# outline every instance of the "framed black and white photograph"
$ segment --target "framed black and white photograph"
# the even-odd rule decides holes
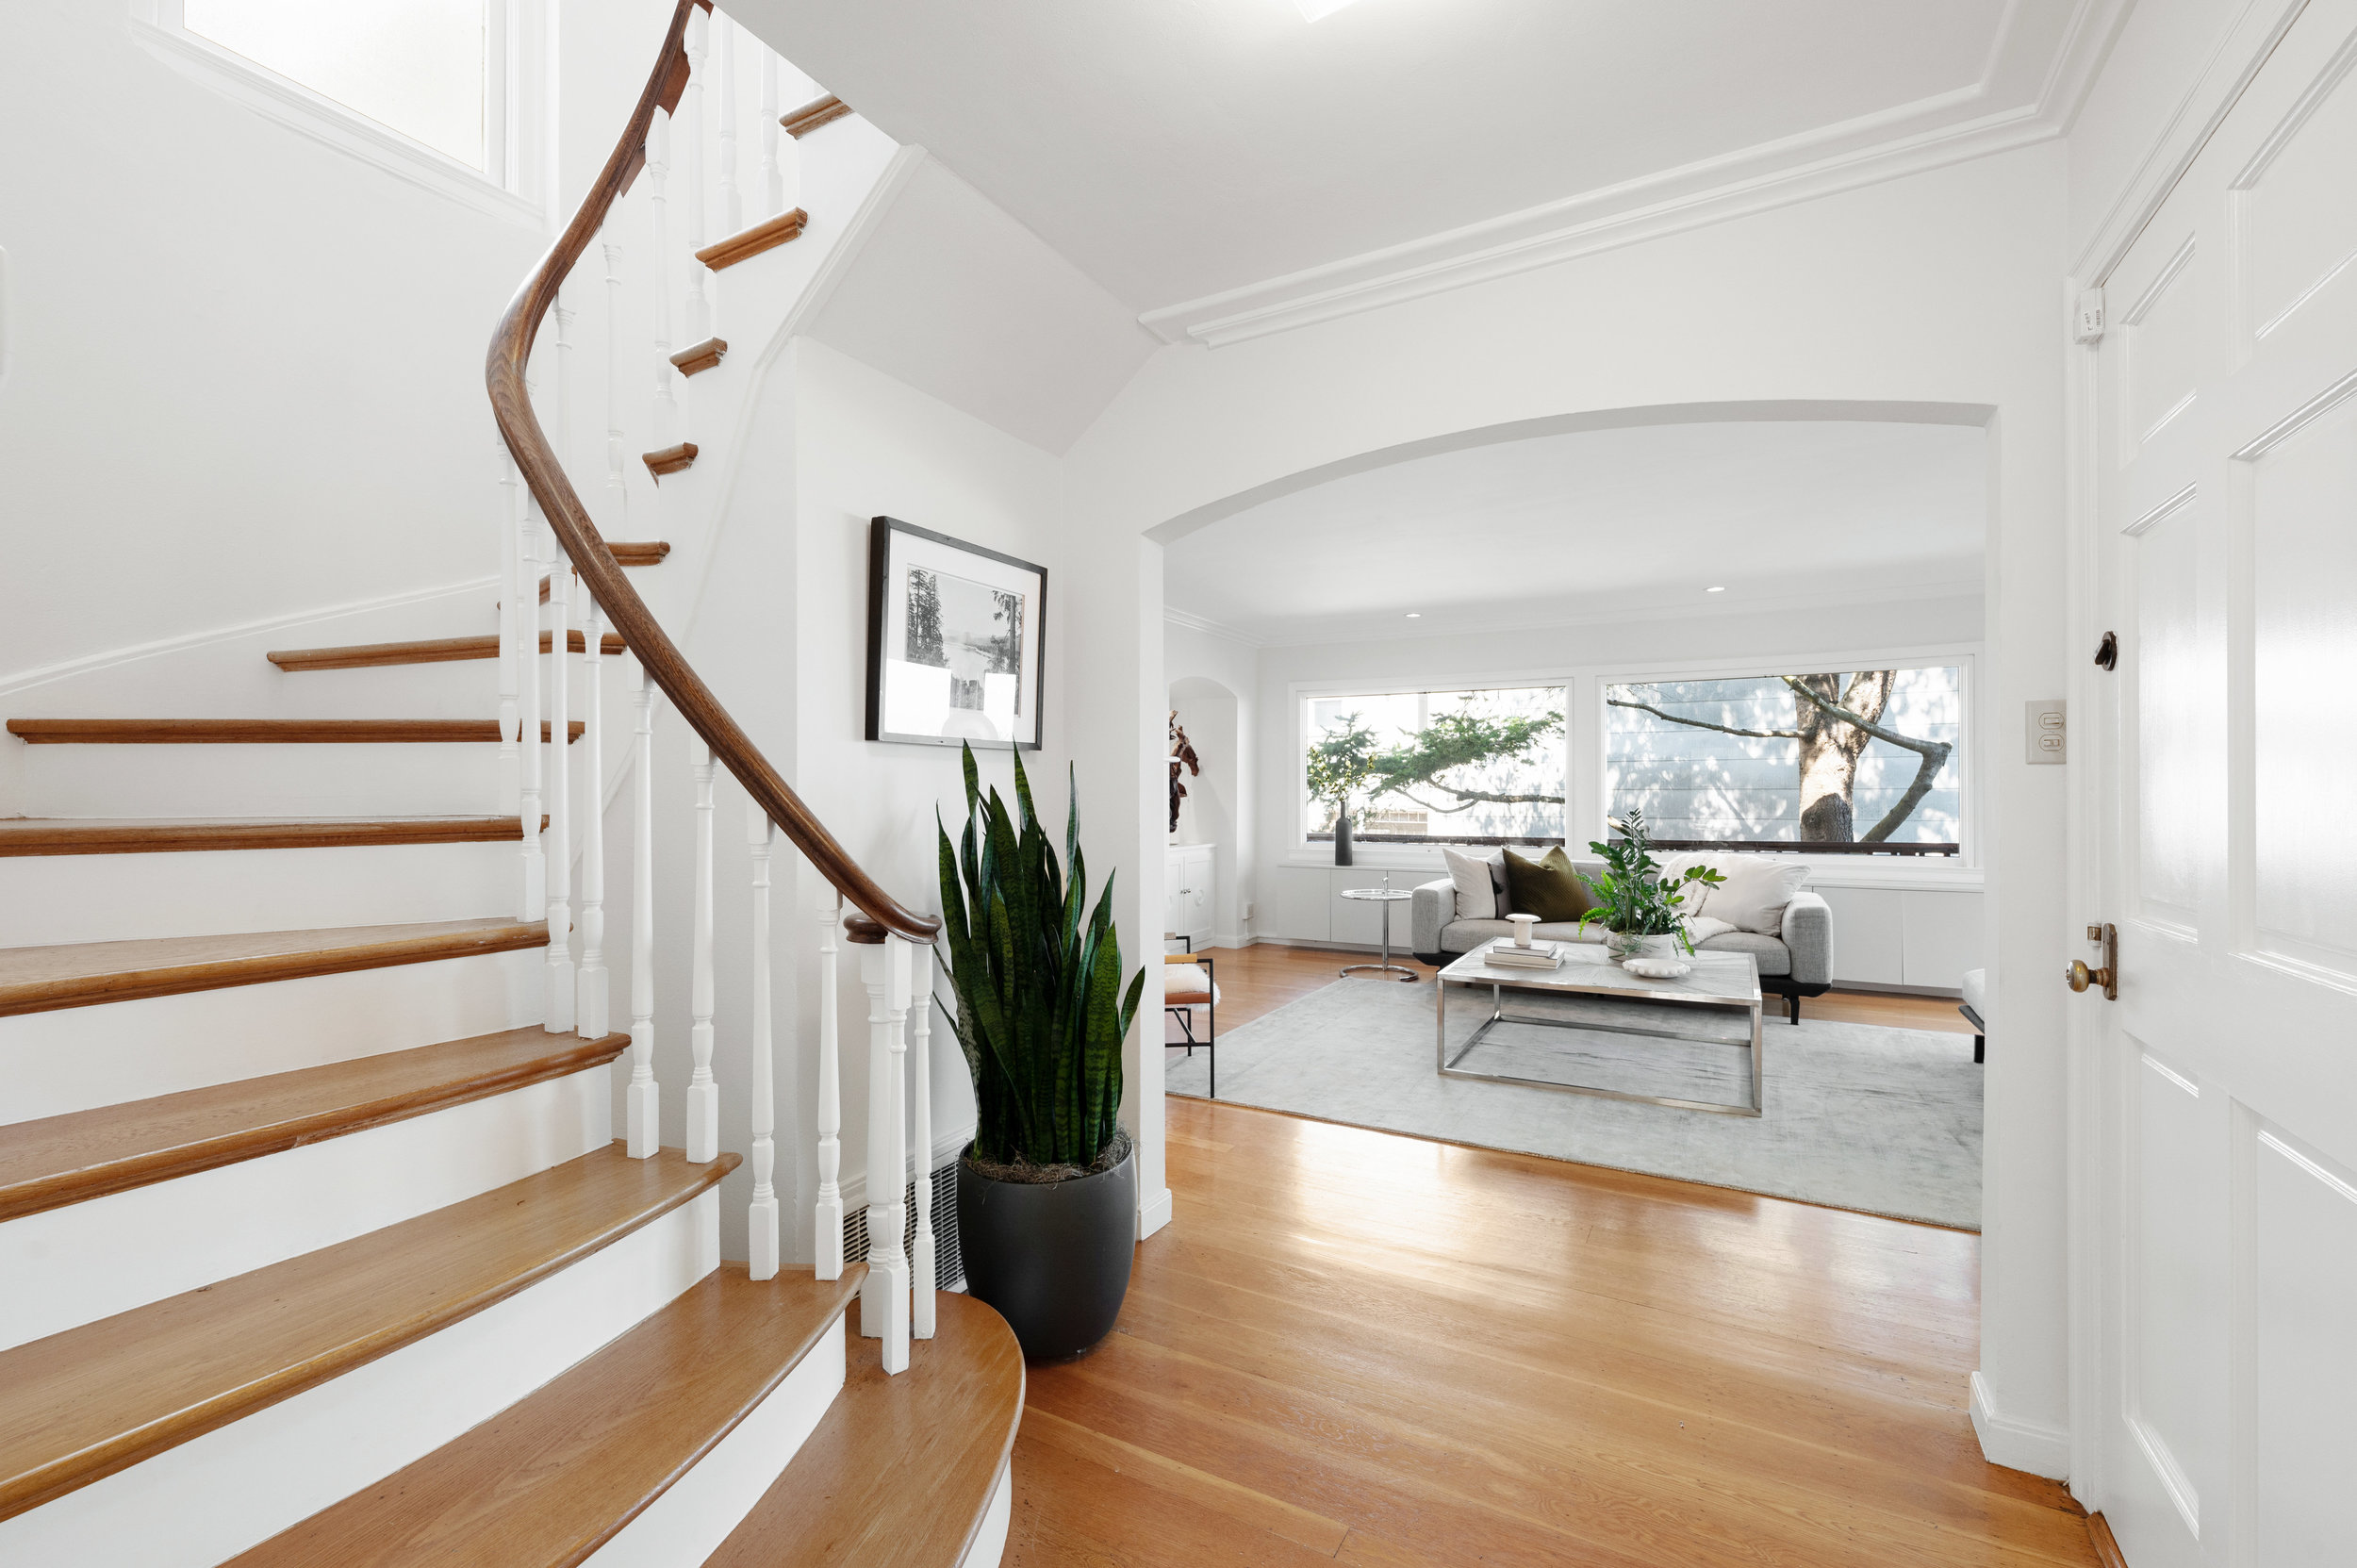
[[[1038,749],[1042,743],[1042,663],[1046,569],[886,517],[876,517],[871,525],[869,632],[866,739],[880,741],[954,746],[966,741],[979,748]]]

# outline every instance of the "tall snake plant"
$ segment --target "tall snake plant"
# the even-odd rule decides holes
[[[984,799],[971,746],[963,749],[967,819],[956,849],[938,817],[940,874],[950,977],[958,1005],[955,1030],[971,1071],[978,1109],[977,1155],[993,1164],[1091,1165],[1113,1140],[1123,1087],[1122,1044],[1138,1008],[1146,976],[1142,968],[1121,996],[1122,961],[1112,914],[1113,878],[1086,918],[1086,876],[1080,845],[1076,786],[1064,834],[1068,883],[1036,814],[1019,752],[1014,760],[1018,817],[1013,819],[995,786]]]

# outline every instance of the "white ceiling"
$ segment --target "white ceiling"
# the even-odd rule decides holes
[[[1312,25],[1291,0],[1035,0],[982,6],[968,0],[733,0],[733,13],[898,141],[922,145],[1134,311],[1152,312],[1480,224],[1641,205],[1760,182],[1887,149],[1920,149],[1972,130],[2052,134],[2109,35],[2124,0],[1358,0]]]
[[[1166,549],[1165,602],[1174,609],[1263,642],[1311,642],[1846,602],[1874,598],[1968,595],[1981,592],[1986,459],[1983,431],[1969,426],[1850,422],[1678,423],[1581,432],[1445,453],[1342,478],[1266,502],[1191,533]]]

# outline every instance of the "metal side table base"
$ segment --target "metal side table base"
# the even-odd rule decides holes
[[[1401,983],[1418,982],[1422,977],[1414,969],[1393,963],[1391,957],[1390,912],[1393,903],[1409,900],[1413,895],[1406,890],[1393,890],[1388,887],[1388,873],[1385,887],[1344,890],[1341,896],[1345,899],[1362,901],[1375,901],[1381,904],[1383,916],[1380,962],[1373,965],[1361,964],[1345,966],[1339,971],[1343,977],[1362,973],[1396,976]]]

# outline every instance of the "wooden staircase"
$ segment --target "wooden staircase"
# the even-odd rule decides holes
[[[486,630],[268,651],[272,710],[223,718],[14,715],[5,726],[33,815],[0,821],[0,1562],[552,1568],[585,1563],[987,1568],[1006,1537],[1024,1367],[1011,1332],[988,1307],[933,1289],[930,1212],[917,1202],[914,1277],[899,1246],[898,1114],[870,1142],[874,1266],[843,1257],[833,1031],[837,923],[824,940],[818,1057],[821,1100],[801,1152],[818,1172],[814,1265],[783,1260],[770,1171],[767,834],[782,833],[861,915],[852,938],[875,998],[931,960],[931,921],[882,894],[737,731],[620,576],[665,564],[668,542],[593,543],[555,487],[536,429],[519,435],[494,344],[493,402],[549,536],[520,503],[503,526],[502,597]],[[688,1036],[696,1069],[681,1094],[656,1082],[648,738],[659,695],[712,747],[698,767],[698,902]],[[752,1083],[713,1081],[712,783],[725,767],[757,803]],[[683,0],[616,161],[527,293],[629,186],[658,106],[695,134],[708,4]],[[634,907],[611,959],[631,998],[610,997],[603,942],[604,756],[638,779]],[[709,272],[739,266],[801,238],[810,219],[797,206],[688,254]],[[750,1155],[719,1147],[720,1094],[750,1093]],[[639,728],[616,741],[599,682],[614,657]],[[850,112],[831,96],[766,123],[796,140]],[[929,1138],[922,1005],[906,1053],[919,1138]],[[719,367],[728,345],[715,333],[668,357],[684,379]],[[655,478],[685,472],[699,448],[681,440],[644,456]],[[743,1165],[754,1183],[724,1224],[722,1190]],[[871,1057],[871,1100],[901,1085]],[[218,816],[224,779],[255,799]]]

